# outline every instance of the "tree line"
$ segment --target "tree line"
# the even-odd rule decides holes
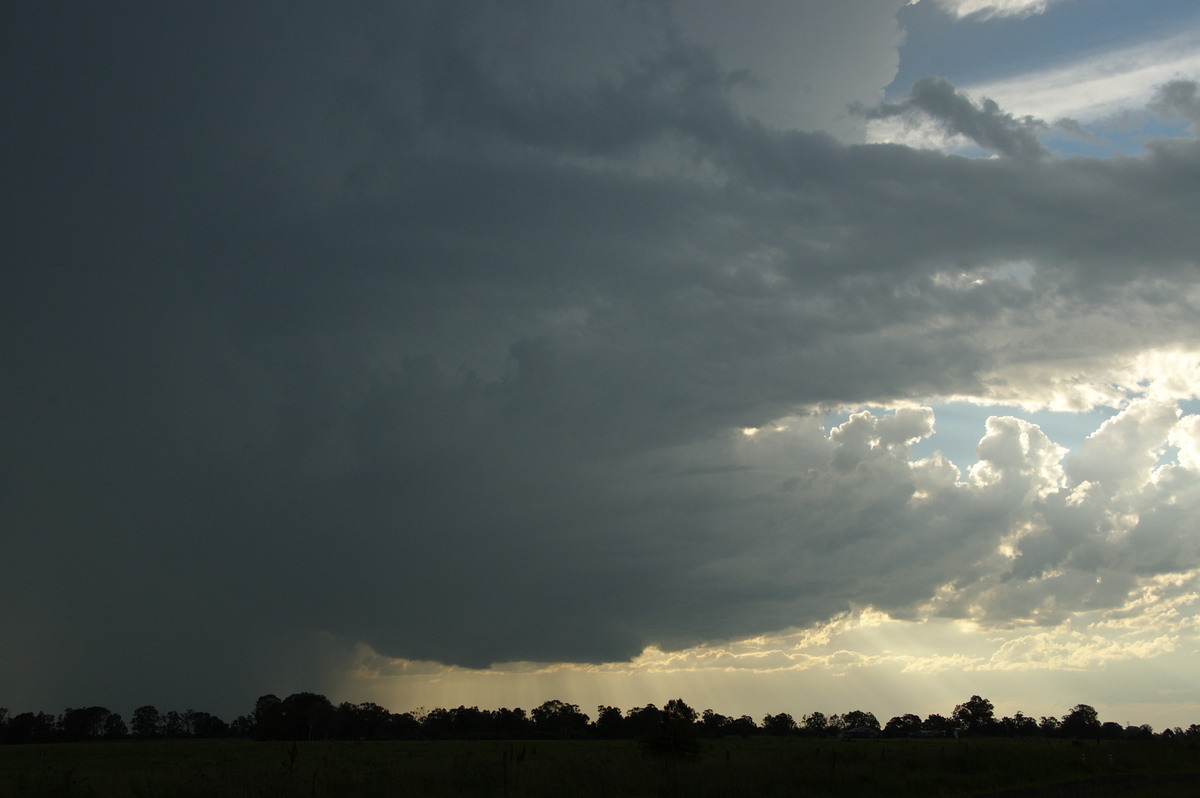
[[[243,738],[269,740],[618,739],[636,739],[671,750],[685,749],[700,738],[745,737],[756,735],[823,737],[893,737],[996,736],[1095,739],[1134,739],[1177,738],[1200,739],[1200,724],[1155,732],[1150,725],[1128,726],[1100,720],[1095,708],[1079,703],[1062,717],[1016,715],[997,718],[991,702],[977,695],[956,706],[949,715],[898,715],[882,724],[871,711],[857,710],[829,716],[816,711],[797,719],[788,713],[766,714],[759,722],[747,715],[732,718],[709,709],[697,712],[681,699],[624,710],[612,706],[598,705],[594,719],[574,704],[552,699],[527,712],[520,708],[482,709],[473,706],[394,713],[372,702],[333,704],[325,695],[301,691],[282,699],[270,693],[257,699],[253,711],[228,723],[211,713],[192,710],[163,712],[150,704],[136,708],[128,723],[119,714],[102,707],[67,708],[58,716],[42,712],[11,715],[0,707],[0,743],[76,742],[107,739]]]

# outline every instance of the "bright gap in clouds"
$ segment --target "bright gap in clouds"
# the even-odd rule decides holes
[[[968,468],[977,462],[976,447],[986,433],[987,418],[995,416],[1012,416],[1038,425],[1049,438],[1072,452],[1077,452],[1084,439],[1096,431],[1104,421],[1116,415],[1118,411],[1113,408],[1100,407],[1087,412],[1070,412],[1046,410],[1029,411],[1020,407],[1007,405],[983,405],[966,402],[931,403],[935,419],[935,434],[909,445],[911,459],[916,460],[932,456],[939,451],[965,474]],[[866,410],[879,417],[893,411],[879,406],[868,406],[827,414],[823,422],[827,432],[848,420],[852,413]]]
[[[989,99],[1017,119],[1031,117],[1044,126],[1037,135],[1054,154],[1099,157],[1140,154],[1148,140],[1187,136],[1187,125],[1177,119],[1165,119],[1145,110],[1158,88],[1172,80],[1192,78],[1200,72],[1200,17],[1194,4],[1169,2],[1138,4],[1101,0],[1089,3],[1071,2],[1052,5],[1033,15],[989,16],[985,13],[955,16],[949,6],[1002,6],[996,3],[963,4],[923,2],[907,7],[899,14],[907,35],[897,76],[884,92],[888,102],[906,97],[916,83],[929,75],[946,79],[977,105]],[[903,143],[920,148],[951,149],[970,156],[984,155],[959,138],[947,139],[933,126],[892,119],[871,121],[867,141]]]
[[[964,473],[978,461],[976,447],[986,432],[987,419],[994,416],[1012,416],[1036,424],[1050,439],[1068,450],[1067,458],[1078,451],[1084,440],[1098,430],[1103,423],[1117,415],[1120,410],[1112,407],[1097,407],[1085,412],[1044,410],[1032,411],[1013,405],[985,405],[959,401],[929,404],[934,412],[934,434],[909,445],[910,458],[916,460],[930,457],[939,452]],[[865,406],[827,414],[822,421],[827,432],[847,421],[852,413],[866,411],[880,417],[892,410],[878,406]],[[1179,401],[1181,416],[1200,414],[1200,399]],[[1174,458],[1176,447],[1166,446],[1159,462],[1168,462]]]
[[[1029,73],[1050,71],[1092,57],[1101,58],[1140,44],[1166,41],[1200,26],[1200,10],[1192,0],[1167,0],[1151,3],[1131,3],[1126,0],[1096,0],[1053,4],[1042,14],[1020,17],[970,17],[959,19],[944,10],[940,4],[927,0],[905,7],[898,16],[906,31],[899,67],[893,82],[886,88],[886,99],[892,100],[906,93],[917,80],[930,74],[945,77],[956,85],[984,84]]]
[[[977,461],[975,448],[984,434],[987,419],[992,416],[1011,416],[1024,419],[1038,425],[1049,438],[1075,453],[1085,438],[1097,430],[1104,421],[1116,415],[1117,411],[1111,408],[1097,408],[1085,413],[1079,413],[1044,410],[1029,412],[1014,406],[986,406],[963,402],[933,405],[935,416],[935,434],[910,446],[913,459],[929,457],[939,450],[963,472]]]

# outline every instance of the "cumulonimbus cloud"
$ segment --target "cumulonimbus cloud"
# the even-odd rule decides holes
[[[1194,387],[1187,376],[1169,397],[1145,395],[1151,352],[1191,374],[1198,230],[1179,210],[1196,206],[1200,149],[1191,138],[1156,142],[1139,158],[1059,160],[1040,156],[1033,130],[997,107],[973,105],[946,83],[925,82],[906,108],[939,117],[1009,158],[971,159],[894,145],[864,146],[759,122],[731,98],[737,81],[710,49],[660,28],[587,71],[533,33],[544,7],[409,3],[368,10],[311,9],[281,29],[248,7],[222,15],[159,7],[131,28],[96,11],[68,31],[47,15],[27,23],[58,32],[56,55],[112,64],[114,80],[86,86],[26,44],[13,51],[25,124],[16,125],[9,260],[0,316],[13,395],[4,411],[3,606],[34,609],[4,618],[29,658],[0,665],[0,675],[31,695],[57,695],[87,660],[91,685],[121,683],[130,660],[147,663],[146,689],[220,692],[231,671],[252,691],[288,666],[318,674],[327,664],[271,655],[272,640],[314,630],[395,656],[474,666],[509,660],[596,662],[825,621],[856,601],[905,617],[971,618],[980,624],[1049,623],[1076,608],[1116,604],[1145,577],[1197,567],[1194,540],[1195,422],[1170,416]],[[1003,417],[981,431],[980,463],[965,474],[942,457],[913,461],[909,447],[935,429],[938,397],[1056,406],[1129,405],[1070,461],[1044,429]],[[818,420],[829,410],[871,404],[903,409],[855,415],[828,435]],[[605,9],[603,30],[621,32],[635,6]],[[1153,454],[1167,441],[1182,453],[1163,466]],[[485,43],[489,12],[506,16]]]

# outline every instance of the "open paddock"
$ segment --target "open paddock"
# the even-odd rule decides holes
[[[994,795],[1019,790],[1014,796],[1105,795],[1168,797],[1200,794],[1200,751],[1192,741],[1096,742],[993,739],[963,740],[878,739],[849,741],[756,737],[705,741],[698,756],[691,759],[658,758],[631,741],[569,741],[255,742],[243,740],[130,741],[0,747],[0,796],[194,797],[347,796],[499,796],[506,798],[549,796],[722,796],[745,794],[761,797],[882,795],[919,797]]]

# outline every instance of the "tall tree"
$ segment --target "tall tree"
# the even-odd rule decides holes
[[[258,739],[282,739],[286,733],[283,723],[282,701],[275,694],[267,694],[257,698],[253,712],[254,730],[254,737]]]
[[[129,732],[128,728],[121,715],[114,712],[105,717],[103,736],[108,739],[118,739],[128,736]]]
[[[802,720],[802,724],[805,734],[813,736],[820,736],[825,735],[828,731],[828,720],[824,713],[817,711],[805,716]]]
[[[134,710],[130,725],[132,733],[135,737],[146,739],[160,736],[162,732],[162,718],[158,709],[152,705],[144,705]]]
[[[888,721],[883,730],[883,733],[888,736],[897,737],[913,736],[920,732],[922,724],[920,717],[914,714],[906,714],[899,716],[895,716]]]
[[[627,734],[634,737],[642,737],[654,734],[660,725],[662,712],[655,704],[651,703],[643,707],[632,708],[626,712],[625,722]]]
[[[678,757],[688,757],[696,755],[699,750],[697,722],[698,713],[681,699],[671,699],[662,710],[659,730],[643,739],[644,748],[652,754]]]
[[[111,712],[103,707],[94,706],[82,708],[67,708],[59,719],[57,723],[61,739],[68,742],[74,742],[99,738],[103,735],[105,722]]]
[[[1039,731],[1046,736],[1053,736],[1059,733],[1061,726],[1061,721],[1055,716],[1041,716],[1038,722]]]
[[[334,717],[334,707],[326,696],[309,692],[298,692],[290,695],[279,704],[280,720],[283,739],[312,741],[329,737]]]
[[[519,708],[501,708],[495,712],[495,724],[498,733],[501,737],[511,739],[528,737],[531,730],[531,723],[524,709]]]
[[[223,720],[207,712],[188,709],[183,716],[185,726],[192,736],[199,738],[218,738],[227,736],[229,732],[229,727]]]
[[[935,713],[929,715],[922,723],[922,730],[947,734],[955,730],[956,724],[954,720]]]
[[[1101,727],[1097,711],[1088,704],[1076,704],[1069,713],[1062,718],[1061,725],[1062,734],[1072,737],[1094,737],[1098,735]]]
[[[879,731],[881,727],[875,715],[869,711],[855,710],[845,714],[843,717],[844,726],[847,730],[860,729],[867,729],[875,731]]]
[[[730,721],[729,728],[729,734],[743,737],[747,737],[757,733],[759,729],[753,718],[748,715],[743,715]]]
[[[992,733],[995,729],[994,707],[991,702],[977,695],[973,695],[969,700],[955,707],[952,716],[957,723],[960,730],[969,734],[978,735]]]
[[[55,739],[55,730],[56,720],[54,716],[44,712],[33,713],[28,712],[19,714],[10,718],[6,726],[7,741],[17,743],[37,743],[50,742]]]
[[[702,714],[700,723],[703,734],[708,737],[713,738],[723,737],[729,732],[732,721],[730,717],[717,713],[711,709],[705,709]]]
[[[532,718],[539,735],[552,738],[565,739],[580,737],[585,734],[589,720],[588,716],[580,711],[578,706],[555,699],[547,701],[532,711]]]
[[[190,736],[190,732],[185,722],[184,715],[175,710],[170,710],[163,715],[162,722],[162,735],[171,739],[181,738]]]
[[[616,739],[624,736],[624,717],[619,707],[600,705],[597,709],[597,716],[594,726],[598,737],[605,739]]]
[[[1035,736],[1038,730],[1038,725],[1036,720],[1019,711],[1013,716],[1004,718],[999,722],[999,726],[1007,736]]]
[[[792,716],[787,713],[779,713],[775,715],[768,714],[763,718],[761,726],[764,731],[769,734],[775,736],[784,736],[793,734],[796,729],[796,724]]]

